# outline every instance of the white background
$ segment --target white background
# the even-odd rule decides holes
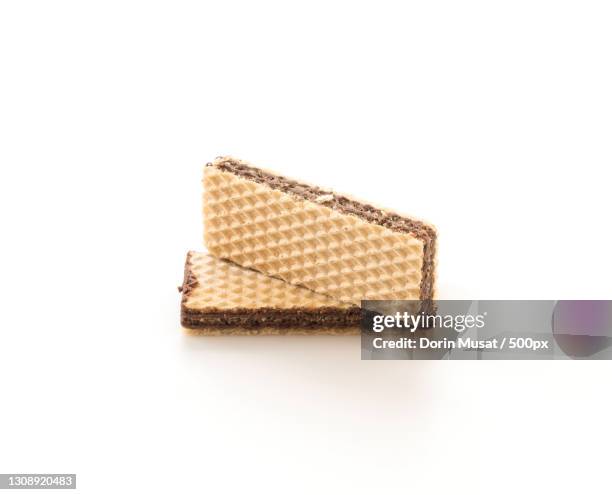
[[[438,226],[440,298],[611,298],[610,167],[612,163],[612,9],[608,1],[324,2],[87,2],[23,1],[0,2],[0,208],[2,212],[0,346],[0,472],[77,472],[80,493],[446,493],[584,493],[608,491],[612,407],[609,362],[361,362],[358,337],[188,338],[178,328],[179,293],[185,252],[203,246],[200,207],[202,165],[220,154],[232,154],[267,168],[429,220]]]

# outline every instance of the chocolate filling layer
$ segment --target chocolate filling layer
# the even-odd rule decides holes
[[[306,200],[313,201],[346,214],[354,215],[371,223],[383,226],[395,231],[410,234],[423,241],[423,258],[420,291],[420,300],[431,300],[434,292],[434,265],[436,246],[436,232],[434,228],[420,221],[382,210],[370,205],[361,203],[330,191],[308,185],[249,166],[235,160],[222,158],[213,164],[206,164],[255,182],[265,184],[271,188],[290,194]]]
[[[270,308],[246,309],[239,309],[227,311],[212,310],[193,310],[183,306],[181,313],[181,322],[183,326],[194,329],[206,327],[214,327],[225,326],[247,328],[272,327],[277,328],[308,328],[331,327],[335,328],[359,326],[361,312],[360,308],[349,308],[345,309],[331,308],[322,308],[310,310],[297,310]]]

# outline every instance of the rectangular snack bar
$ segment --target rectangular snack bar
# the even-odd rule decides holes
[[[361,299],[428,300],[434,299],[436,239],[436,230],[424,222],[381,209],[317,187],[300,183],[248,165],[234,158],[224,157],[206,165],[204,172],[204,210],[205,244],[211,254],[231,260],[238,264],[304,287],[347,303],[360,304]]]
[[[180,289],[182,293],[181,312],[181,324],[189,333],[210,335],[231,334],[355,334],[359,332],[360,308],[333,300],[328,297],[304,288],[291,285],[253,270],[240,267],[231,262],[216,258],[204,253],[189,252],[186,260],[184,281]]]

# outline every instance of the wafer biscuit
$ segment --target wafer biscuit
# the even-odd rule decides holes
[[[211,254],[234,261],[238,264],[304,287],[347,303],[359,304],[362,299],[431,300],[434,296],[436,232],[433,227],[421,221],[381,209],[317,187],[300,183],[251,166],[234,158],[224,157],[206,165],[204,173],[204,210],[205,244]]]
[[[204,253],[189,252],[186,260],[184,281],[182,287],[181,324],[189,333],[202,334],[278,334],[291,333],[314,334],[335,334],[358,333],[360,308],[334,300],[305,288],[294,286],[256,271],[240,267],[231,262],[216,258]]]

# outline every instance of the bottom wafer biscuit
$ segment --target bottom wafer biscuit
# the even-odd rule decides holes
[[[186,334],[197,336],[245,335],[340,335],[357,335],[360,331],[358,326],[351,326],[349,327],[289,327],[285,328],[277,327],[261,327],[253,328],[231,327],[209,327],[196,329],[183,327]]]
[[[184,281],[182,286],[181,323],[188,333],[210,335],[233,334],[343,334],[358,333],[361,311],[359,307],[337,301],[307,289],[290,284],[249,269],[242,268],[230,262],[218,259],[204,253],[189,252],[186,260]]]

